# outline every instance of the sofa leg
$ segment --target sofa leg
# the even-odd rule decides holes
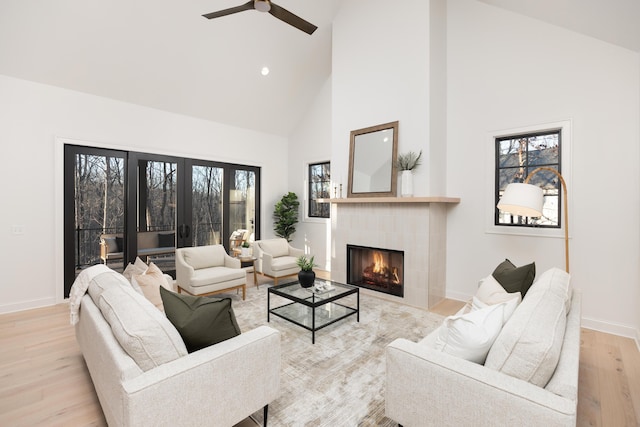
[[[263,420],[264,418],[263,425],[265,427],[267,427],[268,408],[268,407],[268,404],[264,406],[263,411]]]
[[[243,302],[246,298],[246,284],[242,286],[243,296],[243,298],[242,296]]]

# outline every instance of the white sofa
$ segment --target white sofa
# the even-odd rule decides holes
[[[551,303],[554,293],[558,296],[563,274],[546,274],[535,282],[502,330],[490,350],[485,365],[474,363],[432,348],[433,339],[440,331],[436,330],[419,343],[403,339],[394,340],[386,349],[386,415],[405,427],[418,426],[478,426],[482,425],[511,426],[576,426],[576,416],[580,343],[581,293],[576,290],[570,291],[563,303]],[[551,367],[549,381],[543,386],[535,385],[536,377],[542,369],[527,359],[532,343],[525,334],[553,334],[545,330],[535,330],[546,322],[537,317],[554,306],[553,328],[565,330],[563,336],[552,338],[560,353],[555,370]],[[516,334],[520,334],[511,348],[513,358],[501,365],[486,367],[501,357],[506,343]],[[530,369],[532,379],[525,380],[504,372],[511,370],[516,372],[523,368],[520,363],[530,364],[524,369]],[[544,280],[550,280],[549,291],[542,296],[534,292],[534,287]],[[551,346],[545,352],[552,354]]]
[[[296,263],[298,257],[304,255],[304,251],[291,246],[285,238],[275,238],[255,241],[253,244],[253,254],[256,259],[255,267],[258,273],[270,278],[274,279],[274,285],[277,285],[280,278],[292,276],[296,276],[300,269]]]
[[[178,332],[157,308],[131,287],[124,277],[115,272],[107,272],[90,280],[89,292],[82,297],[78,322],[75,327],[77,339],[87,365],[106,419],[110,426],[233,426],[255,412],[264,409],[266,421],[267,405],[278,397],[280,384],[280,333],[264,325],[212,346],[187,354]],[[160,349],[157,341],[152,349],[143,351],[154,355],[143,363],[129,355],[116,337],[123,331],[132,334],[141,323],[145,326],[158,325],[161,335],[171,336],[170,343]],[[142,351],[137,344],[142,339],[138,334],[128,351]],[[165,351],[173,355],[168,358],[156,355]],[[115,317],[102,311],[117,313]],[[121,322],[120,327],[110,325]]]
[[[180,248],[176,250],[176,281],[179,292],[185,291],[193,295],[210,295],[227,292],[236,289],[241,289],[244,301],[246,294],[246,271],[241,269],[241,260],[229,256],[222,245],[208,245],[204,246]]]

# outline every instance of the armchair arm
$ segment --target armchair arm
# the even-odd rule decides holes
[[[270,253],[262,252],[262,264],[261,262],[262,273],[272,276],[274,273],[272,267],[273,261],[273,257]]]
[[[101,237],[100,242],[100,258],[106,262],[107,259],[108,247],[105,241]]]
[[[426,419],[430,425],[451,425],[468,426],[489,423],[496,425],[527,425],[534,419],[538,425],[553,426],[576,426],[576,401],[564,398],[537,386],[471,362],[431,349],[426,346],[403,339],[397,339],[386,347],[386,415],[402,425],[424,425]]]
[[[225,256],[224,261],[225,267],[232,268],[237,268],[237,269],[241,268],[241,263],[239,259],[235,258],[232,257],[225,252]]]
[[[177,284],[183,287],[187,286],[190,282],[192,277],[193,277],[194,271],[193,267],[186,263],[180,249],[178,249],[175,256],[176,262],[176,280]]]
[[[200,350],[145,372],[123,384],[125,405],[125,425],[212,425],[234,425],[279,397],[280,388],[281,352],[279,331],[266,326],[261,326],[252,330],[220,343]]]
[[[289,246],[289,255],[297,258],[303,255],[304,255],[304,250],[295,248],[290,245]]]

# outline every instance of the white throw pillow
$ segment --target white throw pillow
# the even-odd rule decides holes
[[[511,299],[499,304],[504,305],[503,320],[503,326],[513,314],[520,303],[519,295],[517,296],[513,296]],[[472,300],[471,305],[470,311],[480,310],[495,304],[487,304],[482,301],[474,296]],[[520,294],[519,291],[517,294]]]
[[[161,311],[164,313],[164,308],[160,292],[160,285],[170,290],[167,286],[167,281],[163,273],[154,263],[150,263],[149,267],[144,274],[136,275],[132,276],[132,284],[134,288],[138,286],[144,296]]]
[[[492,275],[489,276],[481,280],[477,291],[475,295],[479,300],[488,305],[498,304],[504,302],[512,300],[513,298],[517,298],[519,303],[522,299],[521,292],[508,293]]]
[[[494,341],[502,329],[505,304],[497,304],[465,314],[447,317],[440,328],[435,344],[435,349],[479,364],[483,363]]]

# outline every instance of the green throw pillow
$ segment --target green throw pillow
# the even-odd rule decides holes
[[[200,297],[174,293],[160,286],[160,292],[166,316],[176,328],[181,336],[189,353],[193,352],[236,336],[241,333],[232,308],[230,298],[220,298]]]
[[[521,292],[523,298],[535,279],[535,263],[528,264],[517,268],[509,259],[504,259],[506,260],[498,265],[492,274],[495,279],[496,279],[508,293]]]

